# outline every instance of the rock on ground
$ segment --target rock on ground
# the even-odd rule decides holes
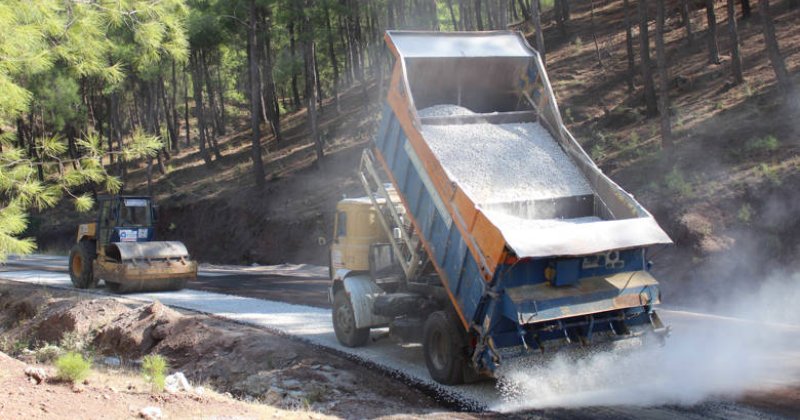
[[[28,366],[24,370],[25,377],[27,377],[37,384],[37,385],[45,382],[48,376],[46,371],[44,368]]]
[[[68,306],[45,311],[42,315],[42,320],[36,327],[35,338],[43,342],[57,343],[62,339],[65,333],[73,332],[81,336],[88,334],[91,330],[110,321],[128,310],[126,306],[114,300],[106,299],[93,299],[74,302],[67,302]]]
[[[155,420],[163,418],[163,414],[161,409],[157,407],[150,406],[142,408],[139,412],[139,417],[140,417],[146,420]]]
[[[169,335],[172,329],[183,316],[178,312],[156,301],[150,304],[146,304],[121,314],[112,320],[103,328],[99,332],[94,340],[94,344],[97,349],[106,354],[116,354],[133,359],[141,357],[146,354],[162,340]]]

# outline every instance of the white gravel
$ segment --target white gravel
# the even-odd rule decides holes
[[[452,125],[424,125],[422,129],[424,138],[453,180],[463,187],[466,193],[478,204],[486,204],[547,199],[590,194],[592,190],[585,177],[547,131],[538,123],[492,124],[480,123]],[[438,105],[419,112],[439,116],[448,115],[463,115],[465,108],[452,105]]]
[[[514,226],[519,230],[531,231],[547,229],[555,229],[567,226],[597,222],[602,222],[601,218],[595,216],[591,216],[568,219],[528,219],[497,211],[487,210],[483,211],[489,219],[504,226]]]
[[[456,105],[440,104],[425,108],[418,111],[419,117],[441,117],[465,115],[472,115],[476,113],[468,108]]]

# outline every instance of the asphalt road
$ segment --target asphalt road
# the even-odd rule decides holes
[[[321,308],[330,308],[328,293],[329,278],[327,268],[308,265],[256,266],[219,266],[203,264],[200,268],[197,280],[187,284],[186,288],[231,295],[278,301]],[[12,257],[1,271],[27,270],[32,268],[59,273],[68,273],[66,257],[39,255],[34,258],[21,260]]]
[[[217,315],[221,317],[262,327],[332,351],[363,363],[436,395],[446,402],[465,408],[486,409],[521,418],[599,418],[604,419],[637,418],[800,418],[800,326],[772,325],[683,311],[662,311],[662,316],[675,329],[668,343],[653,359],[634,354],[627,356],[590,355],[587,360],[546,363],[529,371],[512,372],[518,377],[524,373],[522,386],[510,395],[499,390],[497,384],[490,381],[458,387],[443,387],[431,381],[427,374],[419,346],[401,346],[380,337],[380,330],[372,334],[375,341],[361,349],[348,349],[338,345],[332,331],[326,295],[327,281],[324,268],[309,266],[280,266],[276,267],[204,267],[197,282],[185,291],[127,295],[145,301],[157,299],[167,305]],[[65,257],[37,256],[14,261],[0,268],[0,278],[61,288],[70,288]]]
[[[329,308],[327,290],[330,280],[326,278],[299,278],[287,276],[259,274],[238,274],[234,275],[223,275],[210,277],[200,276],[195,282],[191,282],[188,287],[192,289],[269,300],[275,300],[300,305],[306,305],[321,308]]]

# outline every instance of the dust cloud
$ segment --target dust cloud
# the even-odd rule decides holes
[[[649,406],[669,404],[691,405],[713,397],[733,398],[749,391],[763,391],[800,382],[800,273],[790,275],[773,275],[753,292],[733,294],[716,305],[699,312],[662,310],[662,319],[673,328],[663,347],[651,339],[608,351],[599,351],[587,354],[561,353],[544,360],[540,357],[527,358],[501,370],[498,386],[504,401],[493,409],[504,412],[538,408],[622,405]]]

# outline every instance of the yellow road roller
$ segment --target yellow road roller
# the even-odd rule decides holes
[[[154,241],[157,212],[151,198],[146,196],[127,196],[115,195],[98,197],[99,214],[95,222],[79,225],[76,244],[72,248],[69,258],[69,269],[71,280],[74,286],[81,289],[95,288],[102,279],[110,290],[117,293],[164,291],[183,289],[188,281],[197,279],[197,263],[192,261],[184,244],[178,241]]]

